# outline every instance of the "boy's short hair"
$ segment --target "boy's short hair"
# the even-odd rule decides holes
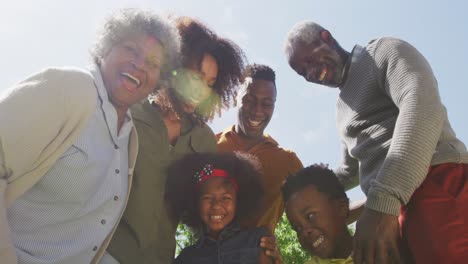
[[[282,192],[284,201],[287,202],[292,195],[297,192],[301,190],[309,185],[315,186],[319,192],[323,193],[329,196],[330,199],[335,200],[342,200],[349,201],[343,186],[339,181],[335,174],[327,165],[321,164],[314,164],[298,171],[295,175],[290,175],[286,180],[282,187]]]

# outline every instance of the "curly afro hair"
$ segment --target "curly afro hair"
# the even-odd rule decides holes
[[[299,171],[294,175],[290,175],[286,180],[282,187],[282,192],[284,201],[287,202],[290,197],[295,193],[301,190],[307,186],[312,185],[316,187],[318,191],[327,195],[330,199],[335,200],[343,200],[349,202],[349,200],[347,196],[343,186],[339,181],[335,174],[327,165],[321,164],[314,164]]]
[[[236,220],[241,220],[250,216],[259,209],[261,197],[263,196],[263,190],[260,173],[255,164],[250,161],[248,156],[242,156],[235,153],[193,153],[187,155],[171,164],[168,170],[168,176],[166,184],[166,198],[175,217],[198,233],[202,230],[202,224],[198,209],[198,198],[199,194],[194,177],[195,173],[201,171],[205,165],[210,164],[216,169],[226,170],[228,174],[235,179],[239,189],[237,195],[237,203],[235,217]]]
[[[180,17],[175,19],[175,24],[179,32],[181,39],[181,52],[182,56],[181,61],[182,67],[187,68],[200,68],[204,55],[209,54],[214,57],[218,65],[218,76],[212,88],[214,92],[210,97],[199,105],[196,112],[191,116],[199,121],[199,123],[210,121],[213,119],[216,113],[220,116],[223,109],[229,108],[234,103],[238,86],[242,81],[242,75],[245,65],[246,58],[241,48],[236,44],[228,39],[220,37],[201,22],[193,18],[187,17]],[[154,96],[153,100],[159,105],[163,106],[161,110],[173,110],[179,117],[182,113],[179,107],[173,106],[180,101],[173,94],[165,92],[159,93],[157,92]]]

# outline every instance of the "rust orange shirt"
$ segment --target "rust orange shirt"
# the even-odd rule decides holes
[[[223,152],[227,152],[238,151],[248,153],[257,157],[263,168],[263,177],[262,181],[264,188],[264,197],[262,201],[260,209],[257,214],[249,219],[241,220],[242,227],[254,227],[265,226],[273,233],[284,211],[284,205],[281,193],[281,187],[283,182],[288,175],[294,173],[303,168],[302,163],[294,152],[281,148],[273,138],[266,134],[264,136],[264,140],[258,143],[253,146],[249,146],[234,130],[233,126],[216,135],[217,139],[218,151]]]

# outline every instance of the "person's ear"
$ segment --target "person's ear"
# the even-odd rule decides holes
[[[331,34],[328,30],[323,30],[320,32],[320,36],[322,40],[328,44],[332,44],[333,42],[333,38]]]
[[[346,200],[337,200],[335,205],[336,205],[338,212],[339,216],[344,217],[346,219],[348,217],[349,213],[349,202]]]

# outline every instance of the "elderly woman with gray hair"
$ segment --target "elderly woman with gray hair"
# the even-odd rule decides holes
[[[179,50],[179,37],[175,28],[151,12],[134,9],[125,9],[117,12],[108,18],[92,52],[93,64],[89,69],[65,68],[49,68],[33,75],[13,86],[0,96],[0,257],[1,263],[97,263],[103,254],[122,215],[128,199],[136,157],[138,141],[129,107],[144,98],[156,88],[161,77],[171,71]]]

